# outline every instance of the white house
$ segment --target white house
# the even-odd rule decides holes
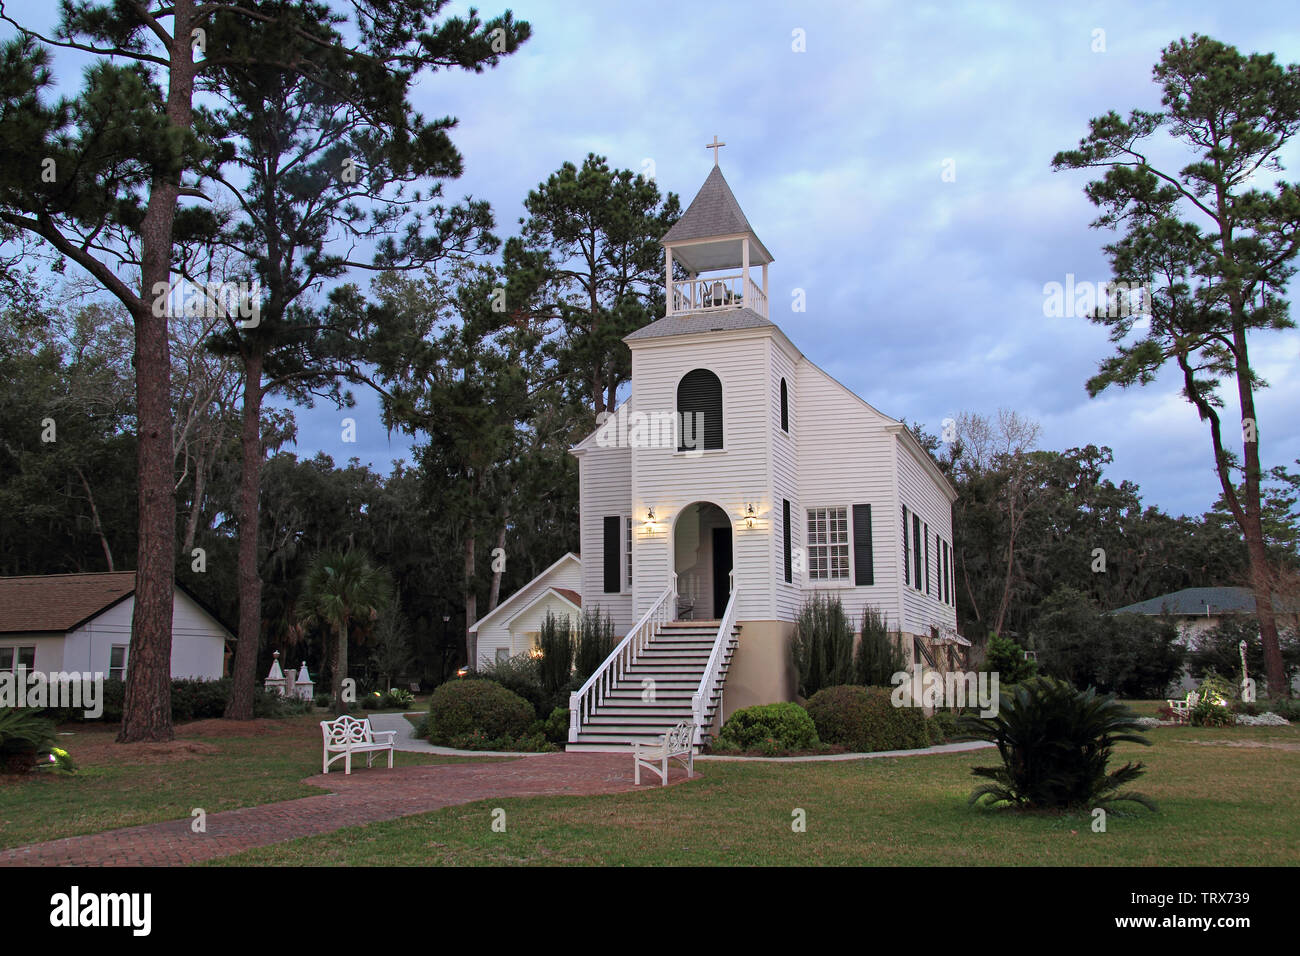
[[[581,563],[578,556],[569,552],[475,623],[470,630],[477,635],[477,650],[480,667],[535,650],[542,622],[549,611],[558,619],[567,617],[573,622],[581,613]]]
[[[24,667],[33,672],[63,672],[102,673],[109,678],[124,678],[128,662],[135,587],[135,572],[94,573],[8,577],[0,578],[0,671]],[[171,671],[172,678],[218,679],[223,676],[226,642],[233,639],[231,632],[180,585],[174,594]]]
[[[570,748],[616,749],[653,736],[681,718],[708,725],[743,705],[795,699],[788,647],[799,608],[814,591],[837,595],[855,623],[867,604],[879,608],[916,663],[952,662],[963,640],[956,633],[951,507],[957,492],[901,420],[883,414],[807,359],[769,316],[769,254],[748,222],[715,161],[715,165],[687,211],[664,237],[667,315],[625,337],[632,354],[631,396],[571,451],[579,459],[581,559],[563,572],[580,574],[580,606],[609,613],[624,643],[572,702]],[[553,567],[479,622],[480,643],[505,614],[531,622],[529,608],[555,599]],[[488,645],[497,654],[504,638],[494,637]]]

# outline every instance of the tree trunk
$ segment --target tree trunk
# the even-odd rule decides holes
[[[170,282],[173,229],[180,184],[177,174],[154,180],[141,226],[141,300],[133,310],[138,434],[137,466],[139,533],[133,613],[122,721],[118,742],[165,741],[173,739],[170,682],[175,561],[175,504],[171,372],[166,308],[161,315],[154,315],[154,285]],[[174,34],[170,41],[169,81],[165,111],[170,128],[180,131],[191,127],[194,66],[190,45],[194,0],[176,0],[173,6]]]
[[[500,584],[504,572],[494,569],[490,589],[487,612],[491,613],[497,606],[499,600]],[[509,510],[507,509],[501,520],[496,542],[496,548],[504,551],[505,541],[509,516]]]
[[[246,359],[243,411],[241,427],[241,474],[239,498],[237,575],[239,599],[239,622],[231,694],[224,716],[234,720],[253,720],[253,700],[257,678],[256,671],[260,640],[261,583],[258,566],[258,510],[262,453],[260,429],[263,359],[261,351],[255,351]]]
[[[112,573],[115,569],[110,547],[103,530],[99,515],[90,486],[82,470],[74,465],[75,470],[87,495],[92,518],[92,528],[98,536],[104,553],[108,571]]]
[[[213,452],[201,451],[196,461],[196,469],[194,478],[191,507],[187,518],[182,550],[182,557],[189,557],[193,549],[206,491],[206,470],[211,467],[215,454],[216,442],[212,446]]]
[[[336,714],[341,715],[347,713],[348,708],[343,699],[343,683],[347,675],[348,663],[348,614],[346,608],[340,623],[335,658],[335,672],[333,676],[333,701]]]
[[[465,538],[464,551],[464,568],[463,591],[466,618],[465,633],[466,664],[472,669],[477,669],[477,636],[469,630],[477,619],[476,596],[474,586],[475,552],[475,539],[472,533]]]

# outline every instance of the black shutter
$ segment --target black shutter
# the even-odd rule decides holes
[[[723,410],[721,381],[716,374],[706,369],[695,369],[685,375],[678,384],[677,399],[677,409],[680,427],[679,451],[699,449],[723,449]],[[696,422],[701,420],[696,415],[703,415],[702,435],[697,433]],[[686,440],[688,435],[691,439],[690,444]]]
[[[792,539],[790,502],[783,499],[783,547],[784,569],[784,579],[786,583],[792,583]]]
[[[922,588],[921,572],[922,553],[921,530],[921,522],[919,516],[914,513],[912,517],[913,527],[913,585],[919,592]]]
[[[949,562],[950,546],[944,541],[943,554],[943,599],[945,603],[950,603],[950,560]]]
[[[622,518],[618,516],[604,516],[603,521],[604,540],[603,563],[603,589],[605,593],[620,593],[621,552],[620,545]]]
[[[853,541],[855,566],[854,571],[854,582],[856,586],[874,585],[871,520],[871,506],[867,504],[854,504],[853,509]]]
[[[904,568],[905,584],[910,584],[910,569],[911,565],[909,539],[908,514],[908,509],[903,505],[902,509],[903,529],[902,527],[903,548],[903,564]]]
[[[781,426],[784,431],[789,432],[788,421],[788,393],[786,380],[782,378],[780,384],[781,418]]]

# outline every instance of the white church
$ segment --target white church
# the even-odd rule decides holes
[[[632,356],[631,395],[594,432],[571,449],[580,464],[581,555],[566,555],[474,625],[480,665],[530,651],[547,611],[562,618],[596,606],[612,617],[620,643],[605,665],[571,700],[570,749],[618,750],[656,737],[680,720],[695,720],[701,743],[737,708],[796,698],[788,646],[800,608],[817,591],[838,597],[855,626],[867,604],[880,609],[914,667],[957,667],[967,642],[956,631],[952,512],[956,491],[902,421],[882,413],[810,361],[770,318],[769,267],[774,259],[747,220],[716,162],[713,168],[683,216],[664,237],[667,315],[625,337]]]

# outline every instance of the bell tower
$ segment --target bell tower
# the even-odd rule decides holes
[[[665,249],[665,286],[668,316],[694,314],[732,309],[747,309],[765,318],[769,318],[768,295],[768,265],[774,260],[752,229],[720,170],[717,151],[724,145],[715,137],[706,147],[714,150],[715,164],[698,193],[685,212],[661,241]],[[677,279],[674,275],[675,263],[686,272],[686,279]],[[758,267],[762,276],[756,281],[752,267]]]

